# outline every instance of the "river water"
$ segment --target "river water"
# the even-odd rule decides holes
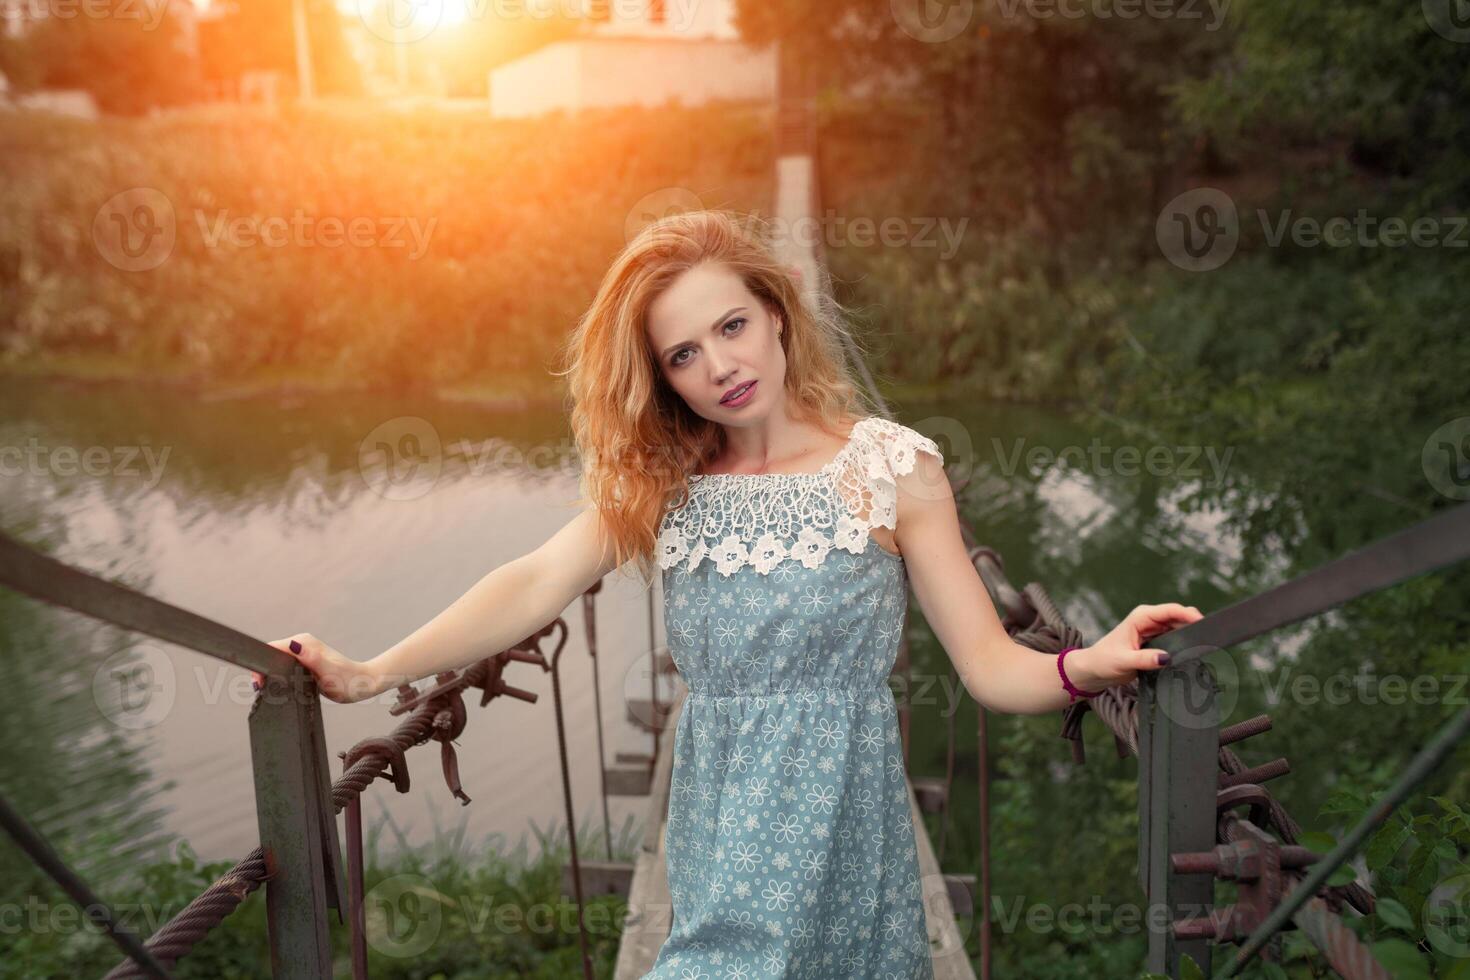
[[[415,630],[494,567],[533,549],[577,512],[577,461],[565,419],[558,411],[500,411],[424,398],[339,393],[206,398],[175,388],[8,380],[0,394],[0,529],[60,559],[264,640],[310,631],[351,656],[365,660]],[[246,719],[252,697],[247,672],[195,652],[102,625],[0,589],[0,654],[6,667],[0,785],[16,805],[90,874],[105,877],[151,845],[182,837],[206,860],[240,858],[258,843]],[[1094,638],[1138,602],[1184,601],[1209,609],[1222,603],[1240,549],[1209,508],[1187,512],[1178,502],[1187,491],[1241,476],[1227,447],[1157,446],[1097,420],[1073,419],[1032,407],[943,403],[905,406],[898,417],[941,442],[966,515],[982,541],[1000,551],[1014,582],[1043,581],[1074,623]],[[481,709],[476,698],[458,748],[460,778],[473,803],[463,808],[444,786],[437,745],[409,752],[413,791],[403,796],[380,780],[363,797],[366,821],[382,825],[382,849],[429,842],[442,830],[494,846],[565,825],[550,675],[533,665],[511,664],[505,679],[538,695],[535,705],[502,697]],[[606,753],[649,751],[650,739],[626,720],[626,698],[647,697],[649,598],[633,578],[616,573],[607,580],[597,606]],[[571,632],[562,665],[573,795],[580,829],[602,829],[590,663],[579,601],[564,614]],[[354,705],[325,704],[326,739],[337,772],[336,752],[396,725],[384,700]],[[613,836],[643,817],[643,798],[613,798]]]

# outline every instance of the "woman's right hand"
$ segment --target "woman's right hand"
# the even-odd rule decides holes
[[[295,656],[313,675],[322,694],[336,703],[353,703],[373,697],[382,692],[381,681],[374,669],[367,664],[351,660],[327,644],[308,633],[301,633],[281,640],[271,641],[269,645]],[[252,670],[252,678],[258,689],[264,682],[264,675]]]

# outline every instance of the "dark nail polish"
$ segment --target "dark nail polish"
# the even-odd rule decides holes
[[[1170,661],[1170,654],[1166,652],[1162,652],[1158,654],[1157,662],[1159,666],[1167,666]]]
[[[289,646],[293,654],[300,654],[302,649],[299,641],[291,640]]]
[[[258,692],[262,689],[259,681],[252,679],[252,686],[254,691]]]

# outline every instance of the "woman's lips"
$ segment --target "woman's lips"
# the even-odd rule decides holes
[[[753,381],[744,386],[742,393],[727,400],[722,400],[719,404],[729,407],[738,407],[748,402],[753,395],[758,381]]]

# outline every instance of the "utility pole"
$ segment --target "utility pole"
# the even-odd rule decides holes
[[[293,17],[296,63],[298,76],[298,99],[303,100],[314,99],[314,84],[305,0],[293,0]]]

